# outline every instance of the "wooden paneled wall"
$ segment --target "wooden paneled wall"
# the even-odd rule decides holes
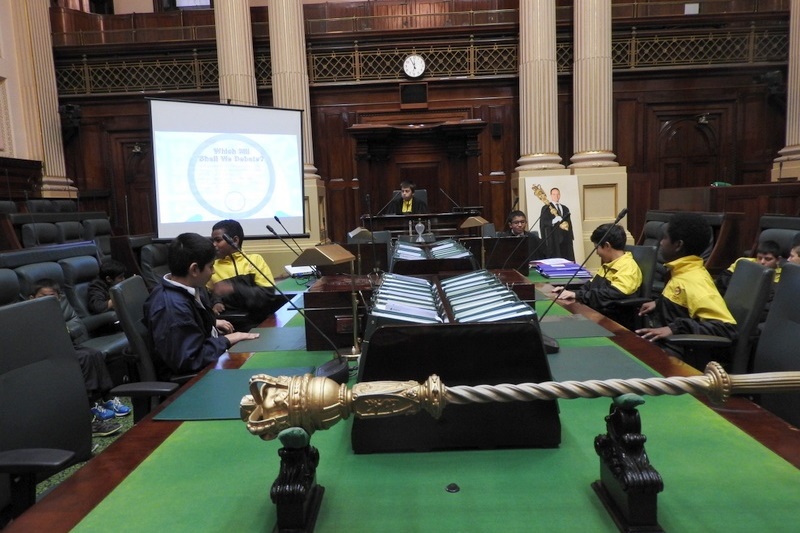
[[[638,235],[646,211],[657,206],[659,189],[671,187],[705,186],[714,181],[744,184],[767,183],[772,162],[786,137],[784,109],[771,98],[769,88],[757,79],[766,69],[748,71],[617,77],[614,82],[615,150],[619,163],[628,167],[629,230]],[[500,228],[511,206],[510,179],[519,157],[517,79],[445,82],[428,81],[428,109],[401,110],[398,84],[322,87],[311,89],[311,115],[315,166],[328,187],[328,225],[331,239],[344,241],[346,232],[358,225],[360,215],[369,211],[364,194],[371,193],[371,210],[376,212],[389,198],[404,172],[413,176],[413,162],[420,163],[420,172],[430,173],[425,163],[454,156],[444,153],[432,157],[426,144],[406,143],[396,166],[385,175],[359,175],[357,141],[347,129],[359,123],[391,122],[395,124],[433,123],[455,116],[482,121],[486,125],[477,135],[475,175],[463,175],[463,165],[443,165],[443,170],[458,169],[459,175],[419,176],[434,206],[445,210],[451,204],[438,190],[439,186],[461,205],[483,205],[485,217]],[[153,230],[154,207],[149,110],[145,98],[126,96],[69,101],[81,105],[82,122],[79,134],[66,146],[67,174],[75,179],[85,208],[107,210],[116,228],[126,233],[145,233]],[[562,162],[568,165],[572,150],[571,78],[559,79],[559,139]],[[270,94],[260,94],[260,105],[271,105]],[[171,97],[198,99],[197,95],[171,95]]]

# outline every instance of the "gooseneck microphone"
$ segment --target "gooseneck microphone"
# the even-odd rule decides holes
[[[462,207],[452,198],[440,187],[439,189],[444,195],[453,205],[455,209],[459,209]]]
[[[503,264],[502,268],[505,269],[508,263],[516,252],[523,242],[527,242],[528,235],[524,235],[519,237],[519,241],[517,244],[508,256]],[[531,224],[527,230],[529,234],[538,223],[541,217],[541,216]],[[540,248],[541,244],[540,243],[528,257],[532,257],[533,254]],[[517,270],[523,267],[528,261],[527,259],[515,269]]]
[[[266,229],[281,241],[295,256],[299,257],[302,250],[302,248],[300,253],[296,250],[282,237],[269,225],[266,225]],[[314,266],[310,266],[313,274],[316,278],[321,278],[321,273]]]
[[[275,220],[282,228],[286,234],[290,237],[292,241],[300,252],[302,253],[303,249],[299,245],[291,234],[283,224],[277,216],[272,216]]]
[[[227,244],[242,255],[255,270],[265,278],[280,295],[284,297],[291,307],[301,315],[307,323],[311,325],[333,349],[335,354],[334,359],[325,363],[317,368],[314,375],[322,377],[329,377],[338,383],[346,383],[349,379],[349,366],[346,358],[342,357],[338,351],[339,349],[333,341],[312,321],[307,316],[304,311],[300,308],[268,277],[264,273],[241,249],[228,234],[223,234],[223,238]]]
[[[397,191],[394,191],[391,198],[375,215],[376,216],[380,215],[389,205],[397,199],[398,195]]]
[[[598,242],[601,246],[605,242],[612,228],[616,226],[627,213],[628,211],[627,207],[621,210],[612,224],[611,223]],[[596,251],[596,245],[591,251],[569,279],[564,285],[565,288],[573,281],[577,274],[584,266],[589,259]],[[559,296],[556,296],[551,302],[539,319],[540,321],[544,318],[555,303]]]

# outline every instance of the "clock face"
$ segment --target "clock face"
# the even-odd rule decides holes
[[[403,70],[406,75],[412,78],[416,78],[420,77],[424,74],[426,66],[425,61],[420,55],[413,54],[406,57],[403,64]]]

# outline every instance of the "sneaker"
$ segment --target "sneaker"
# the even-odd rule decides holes
[[[91,409],[91,414],[96,418],[103,421],[115,418],[115,413],[113,410],[109,409],[98,403],[96,403]]]
[[[105,409],[113,411],[116,417],[123,417],[129,415],[131,411],[131,409],[125,405],[116,397],[103,403],[102,406]]]
[[[115,422],[108,420],[101,420],[95,417],[92,422],[92,437],[104,437],[112,435],[120,431],[121,429],[121,425]]]

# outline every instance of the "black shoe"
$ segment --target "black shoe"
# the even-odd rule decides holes
[[[121,425],[110,420],[105,421],[95,418],[92,422],[92,433],[93,437],[104,437],[112,435],[120,431],[121,429]]]

